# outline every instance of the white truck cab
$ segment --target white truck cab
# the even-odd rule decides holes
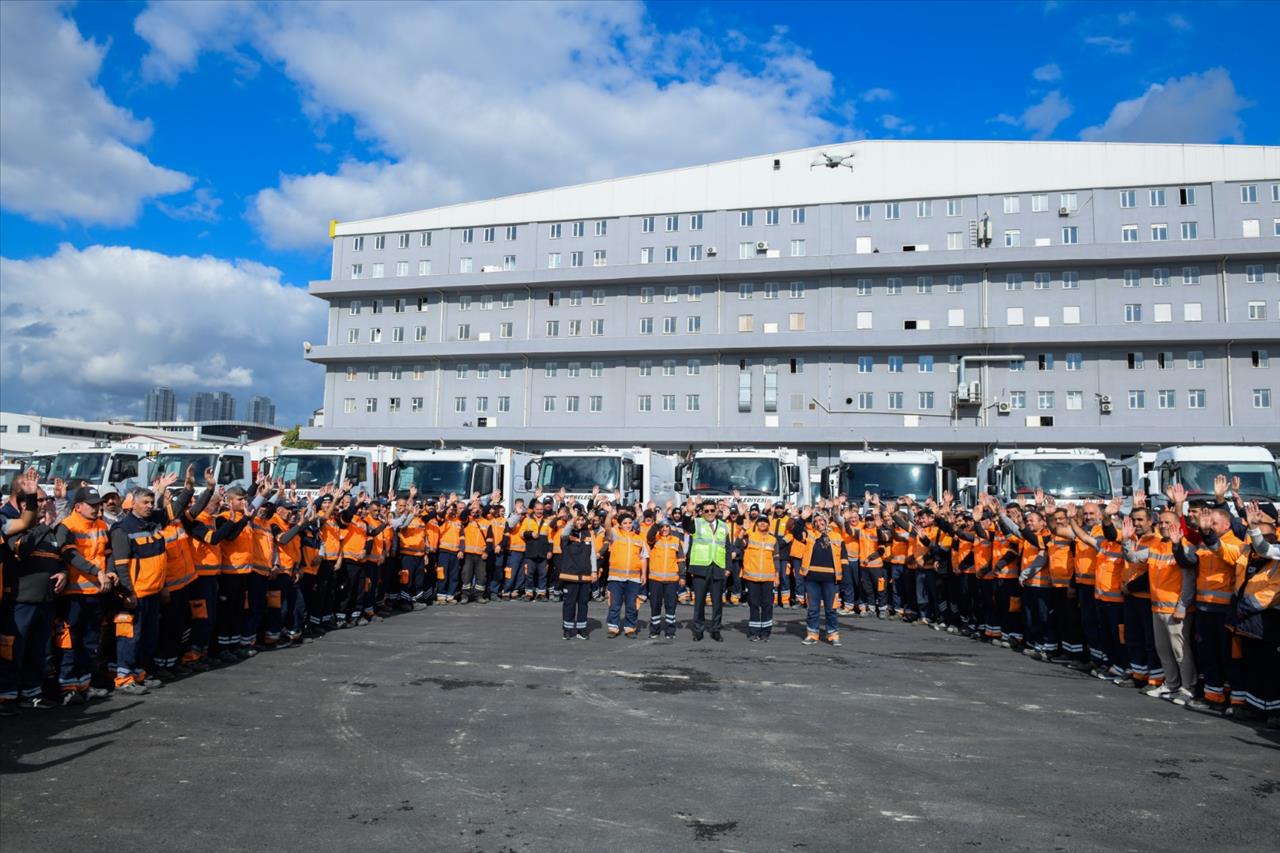
[[[270,464],[270,477],[294,484],[299,494],[313,499],[325,484],[341,485],[345,481],[350,481],[355,491],[361,490],[375,496],[385,491],[385,480],[394,456],[393,448],[381,446],[363,447],[353,445],[340,448],[322,448],[310,449],[280,448]]]
[[[735,491],[745,502],[765,506],[776,502],[791,503],[803,506],[813,503],[809,457],[792,448],[748,448],[706,449],[695,451],[691,459],[679,465],[676,472],[677,490],[682,498],[732,498]]]
[[[1107,458],[1101,451],[1091,448],[1045,448],[1023,449],[996,448],[978,461],[977,478],[979,484],[985,484],[988,492],[1006,503],[1022,496],[1030,499],[1039,488],[1060,503],[1082,503],[1087,500],[1109,501],[1114,495]],[[1124,487],[1129,488],[1128,475],[1121,472],[1126,480]]]
[[[839,463],[823,469],[823,497],[830,499],[843,493],[854,504],[862,500],[864,493],[869,492],[883,499],[891,499],[908,496],[921,501],[930,496],[940,500],[944,489],[949,488],[948,480],[954,480],[954,473],[942,468],[942,453],[931,450],[847,450],[839,452]]]
[[[593,487],[597,485],[602,493],[612,494],[621,489],[623,504],[654,502],[659,505],[676,500],[676,474],[677,458],[645,447],[615,448],[600,446],[590,448],[553,450],[544,452],[539,459],[526,466],[525,489],[540,488],[544,495],[554,495],[563,487],[569,500],[586,504],[591,500]]]
[[[501,491],[504,511],[509,514],[516,499],[522,498],[528,501],[532,494],[524,485],[525,467],[536,458],[532,454],[507,448],[494,447],[490,448],[475,448],[404,450],[397,451],[391,465],[391,485],[399,495],[406,495],[412,485],[422,497],[447,497],[453,492],[465,501],[475,492],[487,497],[495,488]]]
[[[162,450],[150,458],[150,478],[170,473],[176,474],[180,480],[170,488],[179,490],[188,467],[193,467],[197,486],[203,486],[204,470],[213,468],[216,484],[226,487],[235,486],[249,489],[254,479],[255,469],[252,452],[243,446],[208,446],[195,448],[185,447]]]
[[[1274,457],[1264,447],[1239,445],[1205,445],[1201,446],[1177,446],[1164,448],[1156,453],[1146,477],[1146,492],[1157,507],[1165,502],[1164,491],[1170,484],[1180,484],[1187,490],[1189,502],[1199,499],[1212,499],[1214,492],[1214,480],[1217,475],[1240,478],[1240,495],[1247,501],[1280,501],[1280,477]]]
[[[140,485],[146,486],[151,479],[147,452],[142,449],[117,445],[89,448],[75,448],[59,451],[49,468],[47,480],[41,485],[48,491],[55,479],[61,479],[70,487],[74,481],[81,481],[100,490],[114,489],[123,497],[128,490]]]

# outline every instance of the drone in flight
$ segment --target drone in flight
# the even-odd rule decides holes
[[[810,164],[811,169],[818,166],[824,166],[828,168],[833,169],[843,166],[852,169],[853,167],[850,161],[854,158],[855,154],[851,153],[844,155],[835,155],[822,152]]]

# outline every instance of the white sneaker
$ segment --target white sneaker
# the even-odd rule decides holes
[[[1144,695],[1157,698],[1163,698],[1174,692],[1169,688],[1162,684],[1161,685],[1147,689],[1142,691]]]
[[[1167,698],[1174,704],[1185,707],[1190,700],[1195,697],[1193,693],[1185,688],[1181,688],[1171,693]]]

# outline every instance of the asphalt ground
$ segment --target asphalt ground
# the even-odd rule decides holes
[[[1280,805],[1280,733],[1189,710],[985,644],[897,622],[846,618],[843,649],[801,646],[802,611],[780,611],[772,643],[748,644],[745,607],[729,608],[725,643],[693,642],[686,627],[675,641],[607,639],[599,626],[604,607],[593,601],[591,641],[562,641],[558,604],[501,603],[421,610],[176,682],[150,695],[0,719],[0,848],[6,851],[355,851],[828,851],[906,849],[957,850],[1274,850]]]

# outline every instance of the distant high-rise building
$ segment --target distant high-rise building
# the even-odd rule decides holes
[[[271,425],[275,424],[276,407],[270,398],[265,396],[254,396],[249,403],[246,417],[248,421],[261,424]]]
[[[146,394],[144,401],[145,416],[143,421],[172,421],[176,419],[177,406],[175,393],[171,388],[164,386],[156,386]]]
[[[225,392],[198,392],[191,397],[188,409],[188,420],[195,421],[235,420],[235,400],[231,395]]]

